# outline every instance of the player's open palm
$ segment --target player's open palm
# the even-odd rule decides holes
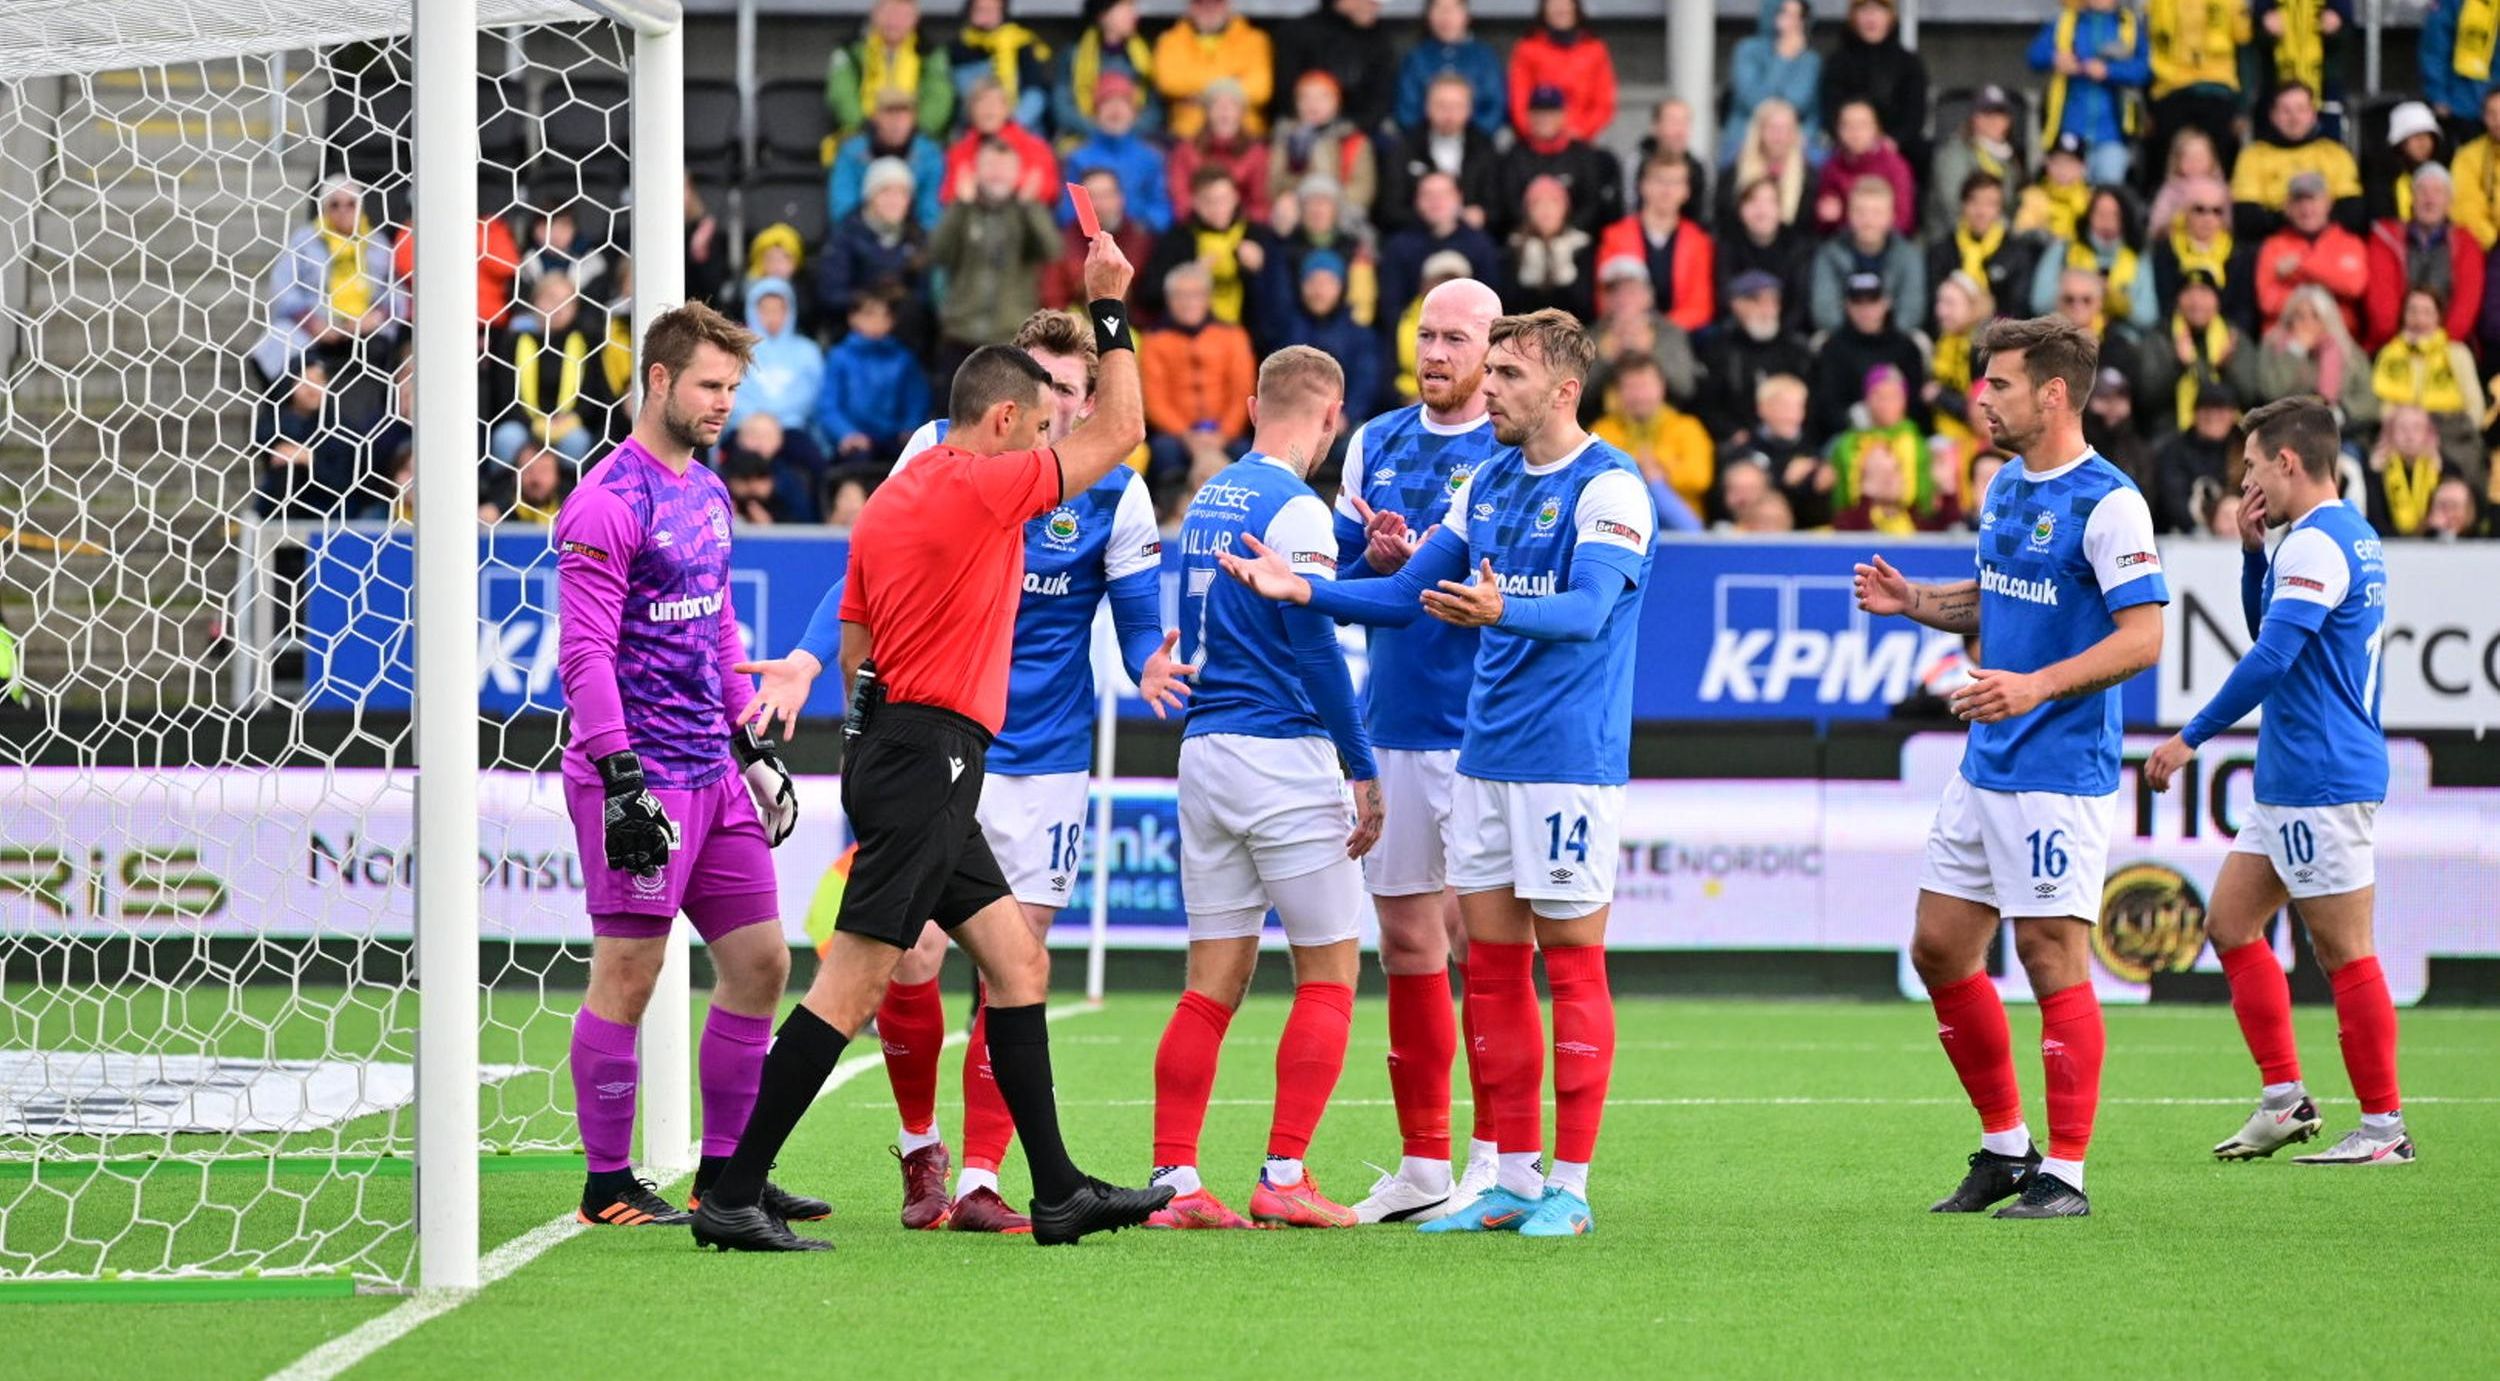
[[[1869,562],[1854,565],[1854,591],[1858,607],[1863,611],[1881,616],[1905,615],[1912,604],[1912,588],[1907,578],[1879,554],[1871,557]]]
[[[756,692],[735,728],[759,723],[761,731],[787,741],[796,737],[799,716],[812,691],[813,683],[823,667],[811,654],[796,652],[782,658],[741,662],[732,666],[735,673],[760,677]]]
[[[1356,811],[1354,826],[1348,841],[1348,858],[1360,859],[1375,846],[1381,835],[1385,813],[1380,783],[1375,779],[1358,781],[1351,784]]]
[[[1217,560],[1226,574],[1246,585],[1265,598],[1300,604],[1309,602],[1309,586],[1306,578],[1293,571],[1285,557],[1267,546],[1254,535],[1243,533],[1242,541],[1252,554],[1248,558],[1231,552],[1220,554]]]
[[[1199,667],[1179,662],[1173,655],[1179,639],[1178,630],[1169,630],[1156,653],[1145,662],[1138,685],[1140,696],[1159,718],[1165,718],[1168,710],[1176,714],[1185,709],[1190,690],[1185,678],[1195,676]]]

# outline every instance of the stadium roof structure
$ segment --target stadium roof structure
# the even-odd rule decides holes
[[[291,0],[230,0],[218,5],[168,5],[149,0],[22,0],[9,8],[10,23],[0,33],[0,83],[73,73],[159,66],[207,59],[300,50],[407,34],[417,0],[326,0],[310,5]],[[599,18],[642,32],[665,32],[682,22],[682,6],[675,0],[475,0],[480,28]]]

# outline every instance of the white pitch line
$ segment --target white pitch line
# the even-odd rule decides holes
[[[423,1325],[460,1307],[486,1288],[520,1271],[551,1249],[589,1230],[574,1213],[564,1213],[496,1247],[480,1259],[478,1288],[465,1291],[419,1292],[397,1307],[312,1350],[287,1367],[272,1374],[268,1381],[329,1381]],[[818,1103],[867,1070],[883,1067],[881,1054],[840,1062],[815,1097]],[[1048,1008],[1045,1019],[1052,1022],[1096,1009],[1081,1002]],[[942,1049],[964,1044],[969,1034],[960,1028],[946,1036]],[[663,1190],[687,1177],[682,1172],[662,1184]]]
[[[1865,1107],[1968,1107],[1968,1099],[1957,1097],[1911,1098],[1798,1096],[1794,1097],[1748,1097],[1608,1098],[1606,1107],[1813,1107],[1836,1106]],[[2101,1106],[2246,1106],[2253,1101],[2248,1095],[2216,1097],[2101,1098]],[[2406,1107],[2433,1105],[2500,1106],[2500,1097],[2405,1095]],[[1062,1100],[1058,1107],[1121,1108],[1153,1107],[1153,1099],[1095,1100]],[[1331,1098],[1330,1109],[1393,1107],[1393,1100]],[[1271,1107],[1272,1099],[1209,1099],[1210,1107]],[[1473,1107],[1471,1097],[1454,1097],[1453,1107]],[[854,1106],[872,1107],[878,1104],[863,1102]]]

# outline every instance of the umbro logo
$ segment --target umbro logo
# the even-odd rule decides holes
[[[2041,1049],[2043,1056],[2056,1055],[2063,1055],[2066,1051],[2066,1046],[2062,1041],[2055,1038],[2044,1037],[2041,1043]]]
[[[948,759],[950,766],[950,780],[959,780],[965,765],[964,760],[960,758],[951,757]]]
[[[654,545],[665,548],[673,545],[673,530],[662,529],[655,532],[653,538]]]
[[[1553,1047],[1557,1056],[1566,1055],[1585,1057],[1594,1057],[1600,1052],[1594,1044],[1578,1041],[1557,1041]]]
[[[1565,868],[1555,868],[1550,871],[1549,876],[1550,880],[1556,883],[1564,883],[1570,881],[1574,875],[1571,869]]]
[[[597,1093],[604,1098],[632,1097],[638,1089],[637,1081],[627,1080],[602,1083],[595,1086]]]

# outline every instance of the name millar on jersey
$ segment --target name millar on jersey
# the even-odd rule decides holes
[[[646,616],[652,622],[670,622],[717,616],[722,608],[723,595],[720,591],[708,595],[652,602],[647,605]]]
[[[1979,582],[1984,591],[2031,603],[2055,607],[2060,603],[2056,582],[2046,579],[2030,579],[2008,575],[2000,568],[1993,565],[1983,565]]]

